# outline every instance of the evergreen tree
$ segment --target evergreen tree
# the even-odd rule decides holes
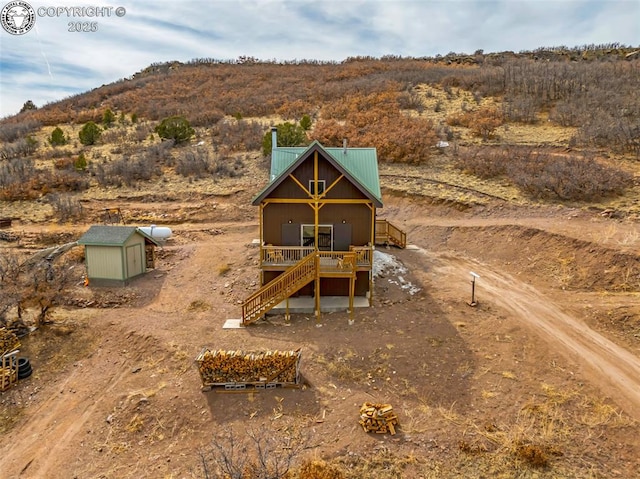
[[[107,108],[104,113],[102,119],[102,123],[105,129],[107,129],[112,126],[112,125],[115,121],[115,115],[112,111],[111,109]]]
[[[181,116],[175,116],[166,118],[155,128],[155,132],[163,139],[169,139],[174,140],[175,144],[181,143],[189,140],[195,133],[188,120]]]
[[[94,145],[99,139],[101,135],[102,131],[98,125],[91,121],[88,121],[83,127],[79,133],[80,142],[85,146]]]
[[[29,100],[24,103],[22,109],[21,107],[20,113],[31,110],[36,110],[37,108],[33,101]]]
[[[290,122],[286,122],[281,124],[276,125],[277,133],[277,146],[286,147],[299,146],[304,145],[307,141],[306,132],[302,126]],[[272,139],[271,132],[269,131],[263,136],[262,148],[264,156],[268,156],[271,152],[272,148]]]
[[[309,115],[308,114],[304,114],[301,119],[300,121],[300,125],[306,132],[310,129],[312,125],[312,121]]]
[[[87,161],[85,155],[81,152],[77,159],[74,162],[74,168],[79,171],[84,171],[87,167]]]
[[[52,146],[59,146],[67,144],[67,138],[66,138],[62,129],[58,127],[56,127],[52,132],[48,140],[49,142]]]

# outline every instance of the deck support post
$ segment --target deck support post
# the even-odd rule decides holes
[[[316,323],[320,324],[321,316],[321,305],[320,296],[321,292],[320,287],[320,259],[318,254],[316,252],[315,263],[316,276],[315,279],[315,311]]]
[[[287,296],[286,301],[286,305],[285,320],[287,323],[290,322],[289,302],[289,296]]]

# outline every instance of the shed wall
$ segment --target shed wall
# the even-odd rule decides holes
[[[123,251],[121,247],[117,246],[106,246],[86,245],[85,250],[85,254],[88,278],[111,279],[121,281],[125,279],[124,270]]]

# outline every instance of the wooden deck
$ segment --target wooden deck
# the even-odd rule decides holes
[[[349,251],[317,251],[314,247],[296,246],[281,246],[268,244],[260,246],[260,266],[263,271],[283,271],[279,275],[247,298],[242,305],[242,323],[246,325],[252,323],[305,286],[313,281],[319,282],[320,278],[346,278],[350,279],[349,310],[353,314],[353,308],[356,274],[360,271],[369,271],[373,269],[374,246],[370,244],[363,246],[350,246]],[[385,220],[376,220],[376,244],[394,245],[401,248],[406,248],[406,233]],[[316,298],[316,313],[320,312],[319,298]],[[318,289],[315,296],[319,296]]]
[[[297,263],[310,254],[315,252],[314,248],[306,247],[266,245],[261,247],[260,262],[262,270],[272,270],[272,271],[285,269]],[[324,259],[322,263],[328,270],[333,266],[337,266],[339,260],[343,262],[345,255],[355,254],[355,263],[357,271],[367,271],[372,268],[373,252],[373,246],[350,246],[349,252],[327,251],[319,251],[320,257]],[[335,265],[331,265],[331,259],[335,261]]]
[[[383,245],[393,245],[404,249],[406,246],[406,233],[386,220],[382,219],[380,220],[376,220],[375,237],[375,243]]]
[[[316,251],[309,254],[293,265],[289,267],[281,274],[252,294],[242,304],[242,323],[246,325],[257,320],[273,308],[312,281],[317,281],[321,278],[350,278],[350,312],[353,308],[354,287],[359,258],[363,263],[372,259],[372,248],[346,252],[324,251]],[[262,259],[268,259],[272,258],[276,261],[283,261],[284,253],[281,258],[273,256],[273,250],[277,247],[268,247]],[[280,266],[284,263],[273,263],[273,267]],[[288,257],[294,257],[290,253]],[[293,250],[289,247],[287,251]]]

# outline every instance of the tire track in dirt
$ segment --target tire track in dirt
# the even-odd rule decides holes
[[[588,325],[566,313],[548,297],[533,287],[508,274],[494,271],[487,265],[474,260],[446,255],[436,255],[419,248],[420,253],[427,255],[434,266],[434,272],[446,278],[447,285],[460,284],[459,278],[468,278],[471,270],[482,276],[477,285],[477,290],[481,301],[491,302],[514,315],[524,326],[533,330],[562,353],[579,362],[584,368],[587,378],[597,386],[631,416],[640,421],[640,358],[632,353],[591,329]],[[469,292],[465,289],[461,297]]]
[[[55,477],[56,463],[60,457],[70,457],[63,452],[93,416],[95,412],[131,369],[124,364],[106,374],[97,373],[101,369],[95,366],[113,356],[108,350],[102,350],[83,366],[75,369],[63,382],[54,388],[60,393],[51,396],[39,406],[37,410],[30,414],[29,422],[22,427],[16,430],[22,439],[13,442],[10,438],[4,443],[10,446],[4,450],[0,449],[1,456],[0,468],[4,478],[28,478]],[[75,390],[86,389],[87,377],[90,373],[94,392],[90,396],[75,394]]]

